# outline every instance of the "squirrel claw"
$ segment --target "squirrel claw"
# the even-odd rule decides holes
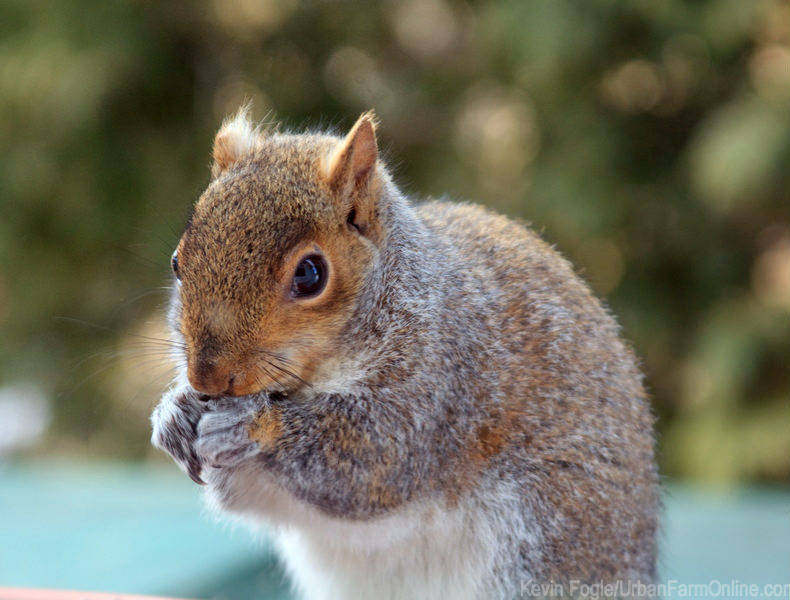
[[[184,393],[181,389],[175,388],[168,391],[154,411],[152,418],[152,443],[169,454],[189,477],[198,485],[206,484],[201,477],[202,462],[195,452],[194,447],[197,423],[205,409],[202,405],[196,403],[196,399],[191,392]]]
[[[246,460],[258,453],[258,448],[255,442],[250,440],[248,432],[249,425],[256,413],[253,407],[240,408],[236,407],[230,407],[205,413],[200,419],[196,427],[196,438],[192,446],[192,450],[200,463],[214,469],[236,465],[241,462]]]
[[[190,464],[186,471],[188,475],[196,484],[201,485],[206,485],[206,482],[202,480],[199,474],[200,472],[200,465]]]

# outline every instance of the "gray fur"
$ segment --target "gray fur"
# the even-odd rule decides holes
[[[374,249],[361,290],[334,344],[333,364],[308,385],[293,385],[280,394],[257,393],[249,396],[201,401],[183,379],[167,393],[154,413],[154,444],[168,452],[197,481],[201,474],[215,502],[226,509],[279,522],[263,499],[270,489],[335,524],[377,523],[397,515],[422,514],[417,507],[434,506],[448,515],[463,514],[469,524],[460,539],[485,549],[480,574],[467,589],[470,598],[513,598],[529,582],[653,581],[659,486],[653,448],[652,419],[634,356],[620,338],[615,322],[573,272],[570,265],[528,229],[473,206],[433,203],[413,208],[378,167],[382,184],[376,212],[383,234]],[[233,189],[265,189],[267,178],[256,172],[253,188],[248,188],[241,168]],[[271,442],[257,442],[251,431],[262,422],[273,423]],[[177,288],[170,321],[181,336],[180,302]],[[296,135],[290,153],[311,151]],[[312,193],[321,188],[299,185]]]

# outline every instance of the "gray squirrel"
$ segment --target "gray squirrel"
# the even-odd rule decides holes
[[[154,445],[168,452],[196,482],[204,484],[209,504],[249,522],[270,525],[281,557],[301,597],[308,599],[499,599],[555,595],[559,585],[565,595],[583,595],[583,584],[622,583],[616,595],[630,595],[628,584],[655,581],[659,482],[654,451],[653,420],[636,361],[615,322],[565,260],[529,228],[474,205],[431,202],[415,206],[397,189],[378,155],[373,114],[363,114],[344,139],[324,134],[286,134],[256,129],[243,110],[223,124],[214,141],[212,181],[198,201],[172,259],[175,281],[169,318],[177,346],[178,374],[152,415]]]

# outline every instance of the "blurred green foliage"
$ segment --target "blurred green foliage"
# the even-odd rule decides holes
[[[211,137],[223,117],[251,98],[256,116],[292,127],[348,128],[360,112],[373,107],[381,119],[380,140],[399,180],[410,194],[475,200],[530,221],[572,261],[615,311],[642,359],[658,416],[663,473],[721,482],[748,480],[787,481],[790,468],[788,344],[790,305],[790,49],[790,2],[777,0],[588,0],[494,1],[400,0],[366,3],[335,0],[259,0],[167,1],[74,0],[67,2],[0,1],[0,386],[32,381],[53,397],[54,426],[35,452],[141,456],[148,452],[147,414],[167,380],[163,345],[134,335],[160,336],[169,257],[189,208],[207,182]]]

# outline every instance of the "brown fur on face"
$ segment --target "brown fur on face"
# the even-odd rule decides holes
[[[263,390],[291,390],[309,381],[316,371],[338,354],[333,343],[347,320],[376,251],[375,201],[378,190],[375,173],[375,137],[371,151],[372,119],[365,114],[345,140],[324,136],[261,135],[235,120],[223,127],[215,142],[215,178],[199,200],[177,250],[181,285],[179,325],[187,346],[188,378],[194,388],[207,394],[244,395]],[[291,291],[293,276],[303,258],[315,254],[323,256],[328,267],[327,285],[316,298],[295,298]]]

